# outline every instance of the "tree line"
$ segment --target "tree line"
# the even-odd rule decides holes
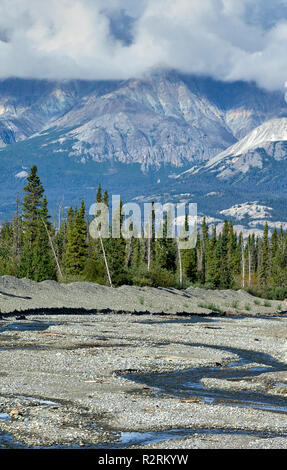
[[[287,297],[287,235],[282,228],[270,230],[266,222],[262,237],[253,233],[245,240],[242,233],[238,234],[234,231],[232,221],[225,221],[222,230],[218,234],[214,226],[210,228],[204,217],[197,233],[196,247],[188,249],[180,249],[176,239],[168,237],[168,216],[164,216],[162,238],[156,238],[154,215],[152,210],[149,234],[141,238],[134,236],[126,240],[121,233],[119,238],[91,238],[88,228],[90,222],[83,200],[80,207],[70,207],[57,227],[52,223],[48,211],[48,205],[43,186],[37,174],[37,167],[33,165],[27,178],[22,201],[17,198],[15,215],[12,221],[3,224],[0,231],[0,275],[13,275],[20,278],[26,277],[38,282],[50,279],[62,282],[81,281],[88,281],[106,285],[120,286],[124,284],[159,287],[178,287],[197,286],[213,289],[246,289],[257,295],[283,300]],[[109,194],[99,186],[95,200],[109,206]],[[119,220],[123,225],[122,202],[118,209],[120,215]],[[186,214],[184,229],[188,229],[188,218]]]

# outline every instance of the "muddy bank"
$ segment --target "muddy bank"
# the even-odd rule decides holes
[[[118,315],[87,315],[29,316],[29,320],[17,320],[11,317],[0,321],[0,444],[4,447],[22,446],[35,447],[101,447],[112,448],[135,447],[196,448],[287,448],[287,351],[286,347],[287,319],[279,316],[273,318],[192,316],[187,318],[150,316]]]

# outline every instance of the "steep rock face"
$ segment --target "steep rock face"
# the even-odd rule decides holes
[[[280,168],[277,163],[287,161],[287,118],[283,117],[270,120],[257,127],[249,134],[235,144],[213,158],[201,168],[190,169],[190,174],[194,174],[210,172],[216,175],[219,179],[226,180],[242,175],[249,175],[252,170],[260,170],[265,172],[265,179],[268,171],[270,178],[274,177],[274,173]]]
[[[153,166],[158,167],[165,164],[169,164],[178,167],[193,161],[201,162],[210,158],[235,140],[224,121],[224,115],[217,106],[211,103],[203,96],[193,93],[179,77],[172,78],[164,76],[142,80],[131,80],[123,84],[114,92],[98,97],[93,94],[83,100],[80,105],[55,122],[58,128],[75,126],[74,130],[68,134],[78,141],[73,147],[71,154],[86,159],[91,158],[98,163],[104,159],[114,158],[122,163],[140,163],[143,171]]]
[[[59,142],[72,141],[69,156],[82,163],[90,160],[100,162],[113,160],[123,163],[138,163],[144,172],[153,167],[158,168],[165,165],[170,165],[176,168],[186,167],[190,164],[202,164],[231,146],[267,119],[280,115],[287,108],[282,94],[264,92],[253,85],[244,83],[226,84],[207,79],[182,76],[173,71],[164,72],[156,71],[140,80],[132,79],[127,81],[87,82],[76,81],[66,82],[33,81],[25,80],[7,80],[0,82],[0,143],[1,147],[30,138],[42,131],[56,128],[61,134]]]
[[[76,140],[71,156],[80,157],[82,162],[90,158],[97,162],[113,158],[124,163],[139,163],[144,171],[153,166],[158,168],[163,165],[170,164],[178,168],[193,163],[198,164],[211,159],[222,150],[236,142],[241,136],[245,135],[269,117],[280,114],[286,107],[282,94],[268,93],[247,84],[224,85],[201,79],[190,79],[171,73],[155,73],[142,80],[132,80],[119,84],[119,88],[109,93],[98,97],[93,94],[84,98],[78,106],[56,121],[55,125],[60,128],[75,127],[69,135]],[[224,100],[225,85],[227,89],[228,101]]]
[[[3,147],[12,143],[24,140],[34,135],[50,125],[52,120],[64,114],[74,107],[82,97],[94,89],[96,85],[94,83],[78,81],[64,82],[58,82],[35,80],[8,79],[0,81],[0,146]],[[100,81],[97,87],[101,87]]]
[[[39,174],[46,189],[50,207],[55,210],[63,199],[66,205],[77,204],[83,199],[89,204],[94,202],[94,194],[99,183],[111,192],[129,200],[155,197],[159,200],[176,202],[185,199],[197,201],[204,215],[222,218],[220,212],[235,204],[257,200],[259,188],[262,193],[262,205],[276,207],[268,201],[269,193],[282,190],[283,200],[278,200],[274,217],[280,221],[287,186],[285,180],[287,168],[285,132],[285,115],[287,107],[283,93],[271,93],[258,89],[254,84],[218,82],[208,78],[184,76],[173,71],[156,71],[140,79],[121,81],[84,82],[80,81],[55,82],[11,79],[0,81],[0,198],[2,202],[0,209],[1,220],[14,214],[16,193],[21,191],[27,171],[34,164],[38,165]],[[263,188],[268,197],[263,199]],[[267,139],[273,133],[275,137]]]

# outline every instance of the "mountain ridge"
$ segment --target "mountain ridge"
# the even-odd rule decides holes
[[[77,203],[83,198],[92,204],[97,185],[101,182],[110,191],[122,195],[123,199],[150,198],[181,200],[181,194],[193,194],[201,205],[201,211],[215,218],[234,204],[257,200],[254,188],[265,176],[252,169],[246,173],[246,183],[241,184],[235,178],[220,182],[213,172],[205,173],[201,171],[217,156],[237,145],[257,128],[273,120],[285,119],[286,105],[283,92],[270,92],[260,89],[253,83],[224,83],[205,77],[192,77],[173,71],[163,71],[158,70],[138,80],[89,82],[83,81],[58,82],[13,79],[0,81],[0,194],[2,201],[0,218],[12,215],[17,192],[21,191],[25,173],[33,164],[37,164],[40,176],[47,189],[52,210],[64,199],[66,205]],[[280,165],[284,164],[287,148],[283,146],[281,150],[282,158],[271,162],[267,153],[260,157],[269,162],[276,174],[280,175]],[[258,188],[265,204],[268,193],[261,182]],[[210,193],[222,192],[225,196],[220,199],[205,196]],[[213,198],[219,201],[217,210],[213,209]],[[201,170],[192,176],[191,166]],[[285,198],[285,182],[279,195]],[[271,188],[275,197],[276,182]],[[248,159],[253,160],[252,151]]]

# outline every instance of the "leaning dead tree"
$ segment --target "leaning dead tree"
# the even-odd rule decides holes
[[[95,213],[95,218],[92,222],[89,227],[89,235],[95,239],[99,239],[104,260],[107,275],[110,287],[113,287],[112,282],[111,276],[108,263],[105,249],[102,236],[102,229],[104,233],[108,231],[108,227],[105,223],[108,218],[108,207],[103,203],[97,203],[97,209]]]
[[[109,282],[111,288],[112,287],[113,287],[110,273],[108,264],[105,250],[103,242],[100,231],[99,233],[99,237],[102,250],[105,264],[106,269]]]
[[[244,290],[245,286],[245,269],[246,271],[245,259],[244,242],[242,242],[242,287]]]
[[[52,239],[47,226],[43,218],[41,218],[42,221],[44,226],[47,233],[47,234],[51,248],[53,255],[54,256],[58,271],[61,278],[62,280],[63,278],[63,274],[58,259],[54,246]]]
[[[182,287],[183,283],[183,275],[182,264],[182,260],[180,246],[180,241],[178,237],[177,239],[177,243],[178,255],[179,269],[180,287]]]

